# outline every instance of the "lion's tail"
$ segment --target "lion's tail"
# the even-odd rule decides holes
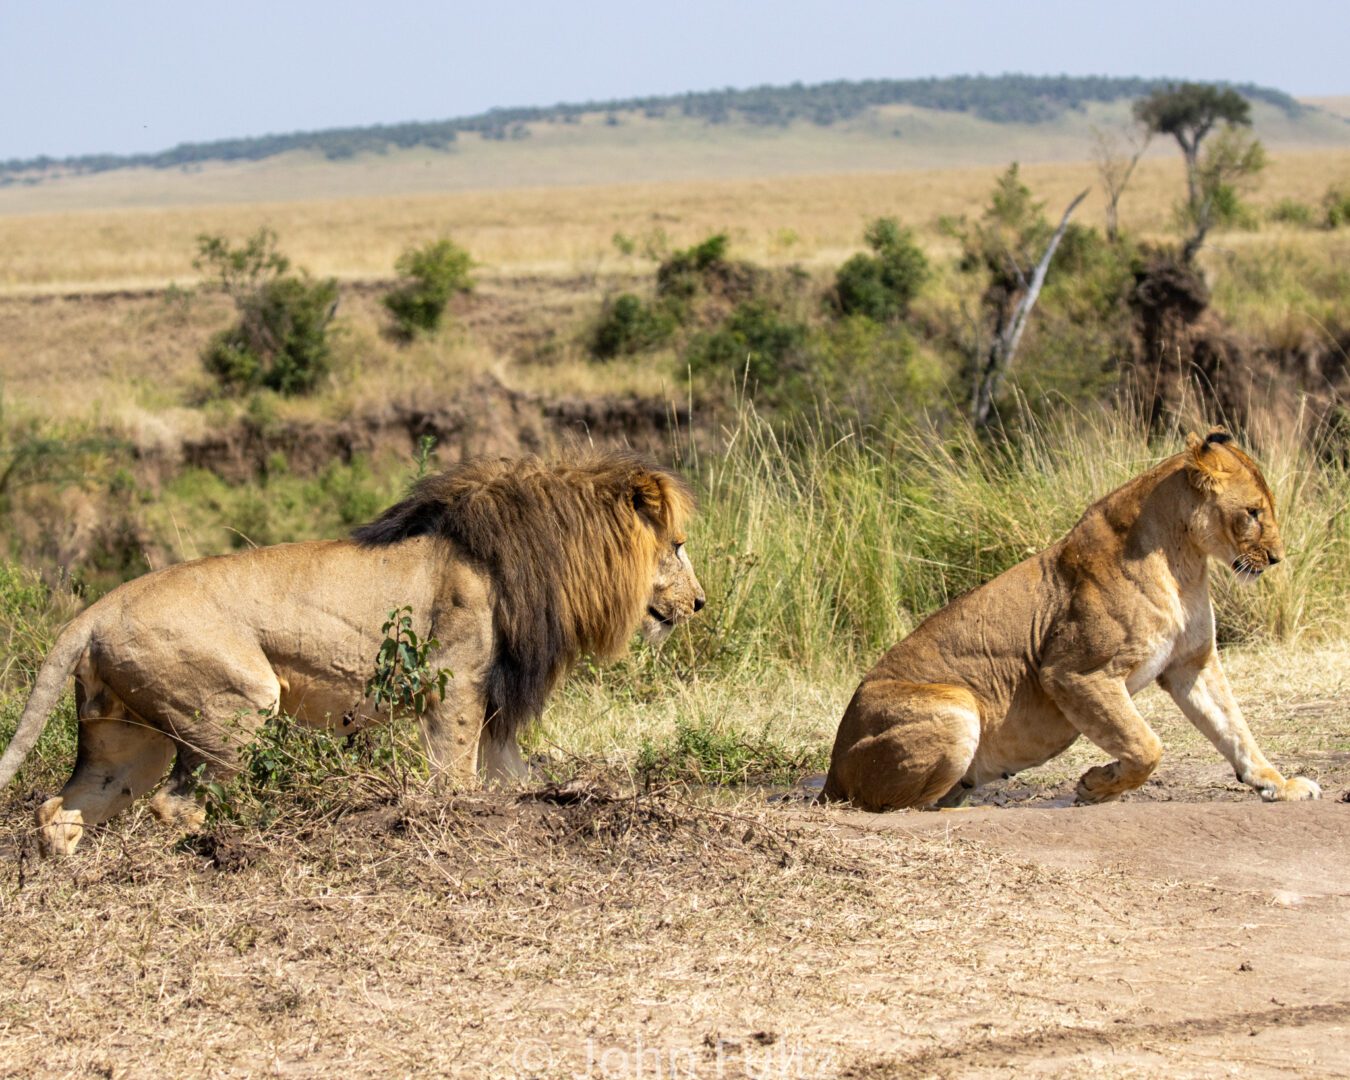
[[[49,717],[65,688],[66,682],[88,646],[97,617],[91,608],[73,620],[60,634],[41,667],[26,705],[9,744],[0,760],[0,789],[4,788],[13,778],[41,736]]]

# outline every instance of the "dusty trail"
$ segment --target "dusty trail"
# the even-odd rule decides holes
[[[1052,869],[1090,874],[1095,911],[1076,928],[1100,939],[1078,962],[1066,987],[1030,976],[1008,990],[1038,997],[1050,1022],[976,1039],[949,1015],[952,1036],[923,1051],[855,1059],[852,1076],[1083,1074],[1105,1069],[1109,1075],[1346,1075],[1350,1064],[1350,804],[1327,801],[1301,804],[1128,802],[1092,808],[975,808],[967,811],[846,817],[850,827],[871,832],[965,842]],[[1057,907],[1061,900],[1048,894],[1026,897],[1026,904]],[[1078,935],[1066,931],[1065,946],[1074,949]],[[1062,1015],[1052,1020],[1057,997]]]

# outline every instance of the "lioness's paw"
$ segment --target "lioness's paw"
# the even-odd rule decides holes
[[[1076,799],[1079,804],[1092,805],[1110,801],[1118,797],[1121,792],[1108,782],[1112,778],[1108,766],[1096,766],[1083,774],[1076,787]]]
[[[1318,799],[1322,796],[1320,786],[1314,781],[1305,777],[1297,776],[1288,779],[1274,795],[1275,801],[1293,801],[1313,799]]]

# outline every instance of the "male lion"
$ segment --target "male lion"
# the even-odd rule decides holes
[[[176,565],[124,584],[95,603],[62,631],[45,662],[0,767],[0,787],[8,783],[35,743],[70,673],[75,673],[79,727],[77,766],[62,791],[36,811],[44,848],[69,854],[86,825],[106,821],[160,781],[177,754],[169,781],[150,802],[158,818],[192,828],[203,820],[197,792],[201,779],[225,779],[238,771],[240,751],[267,713],[279,708],[307,725],[351,730],[378,718],[365,693],[390,609],[411,604],[420,636],[441,642],[428,662],[453,672],[443,699],[434,698],[420,721],[432,770],[463,784],[475,779],[480,764],[491,778],[525,772],[515,734],[542,711],[547,696],[580,654],[614,657],[639,627],[656,642],[703,607],[705,599],[682,543],[693,497],[680,478],[624,453],[609,453],[554,466],[535,459],[472,462],[420,481],[407,498],[345,540],[287,544]]]
[[[1108,801],[1143,784],[1161,759],[1161,741],[1134,707],[1131,696],[1156,679],[1231,764],[1240,780],[1269,800],[1317,798],[1319,787],[1306,777],[1285,778],[1264,758],[1242,717],[1215,652],[1214,619],[1208,588],[1208,558],[1222,559],[1242,580],[1253,581],[1284,557],[1271,492],[1254,462],[1219,429],[1203,440],[1190,434],[1186,449],[1093,504],[1065,538],[934,613],[879,661],[860,684],[840,724],[822,798],[848,801],[869,810],[956,805],[983,783],[1045,763],[1083,735],[1117,760],[1087,769],[1076,788],[1081,803]]]

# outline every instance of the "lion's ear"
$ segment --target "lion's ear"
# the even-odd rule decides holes
[[[641,469],[632,476],[632,501],[634,509],[662,537],[678,534],[693,509],[694,501],[690,490],[680,479],[659,469]]]
[[[632,482],[632,503],[636,512],[642,517],[659,533],[664,535],[673,529],[674,510],[668,491],[669,484],[665,477],[655,472],[643,470],[634,475]]]
[[[1202,440],[1198,435],[1192,432],[1186,436],[1186,450],[1187,458],[1186,467],[1187,477],[1192,487],[1200,491],[1212,492],[1218,489],[1220,477],[1220,470],[1213,447],[1228,439],[1227,433],[1216,428],[1207,438]],[[1215,434],[1220,434],[1224,437],[1218,441],[1214,439]]]

